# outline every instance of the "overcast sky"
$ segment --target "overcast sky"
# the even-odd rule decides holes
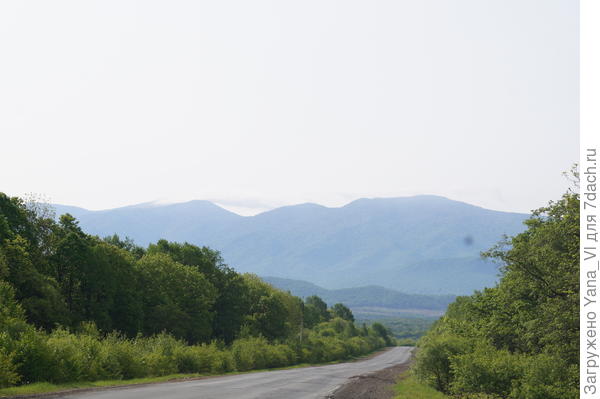
[[[578,159],[578,5],[574,0],[452,0],[183,1],[1,1],[0,5],[0,191],[19,196],[29,192],[43,194],[56,203],[102,209],[155,200],[170,201],[209,199],[247,215],[279,205],[312,202],[336,207],[357,198],[436,194],[497,210],[527,212],[559,197],[569,185],[560,174]]]

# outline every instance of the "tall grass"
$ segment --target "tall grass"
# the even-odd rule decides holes
[[[396,392],[397,394],[394,399],[445,399],[449,397],[427,385],[418,381],[418,379],[411,375],[409,375],[399,381],[395,387]]]

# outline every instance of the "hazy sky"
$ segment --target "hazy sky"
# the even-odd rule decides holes
[[[46,195],[53,202],[100,209],[156,200],[209,199],[246,214],[276,206],[310,201],[336,207],[357,198],[436,194],[498,210],[526,212],[562,195],[568,184],[560,174],[578,159],[578,4],[572,0],[449,0],[185,1],[14,1],[0,2],[0,190],[12,196],[32,192]]]

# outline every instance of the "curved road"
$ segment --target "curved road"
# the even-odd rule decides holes
[[[72,394],[64,397],[82,399],[252,399],[256,398],[291,399],[325,398],[351,377],[375,371],[409,361],[412,347],[395,347],[379,355],[366,360],[330,365],[234,375],[179,382],[153,384],[136,387],[135,386]]]

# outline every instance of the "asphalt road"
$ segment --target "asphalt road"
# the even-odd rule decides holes
[[[189,381],[153,384],[137,387],[128,387],[74,394],[70,394],[63,397],[71,399],[209,399],[249,399],[253,398],[294,399],[325,398],[341,385],[347,382],[350,377],[375,371],[408,361],[410,357],[411,347],[395,347],[379,355],[366,360],[330,365],[253,373],[209,378]]]

